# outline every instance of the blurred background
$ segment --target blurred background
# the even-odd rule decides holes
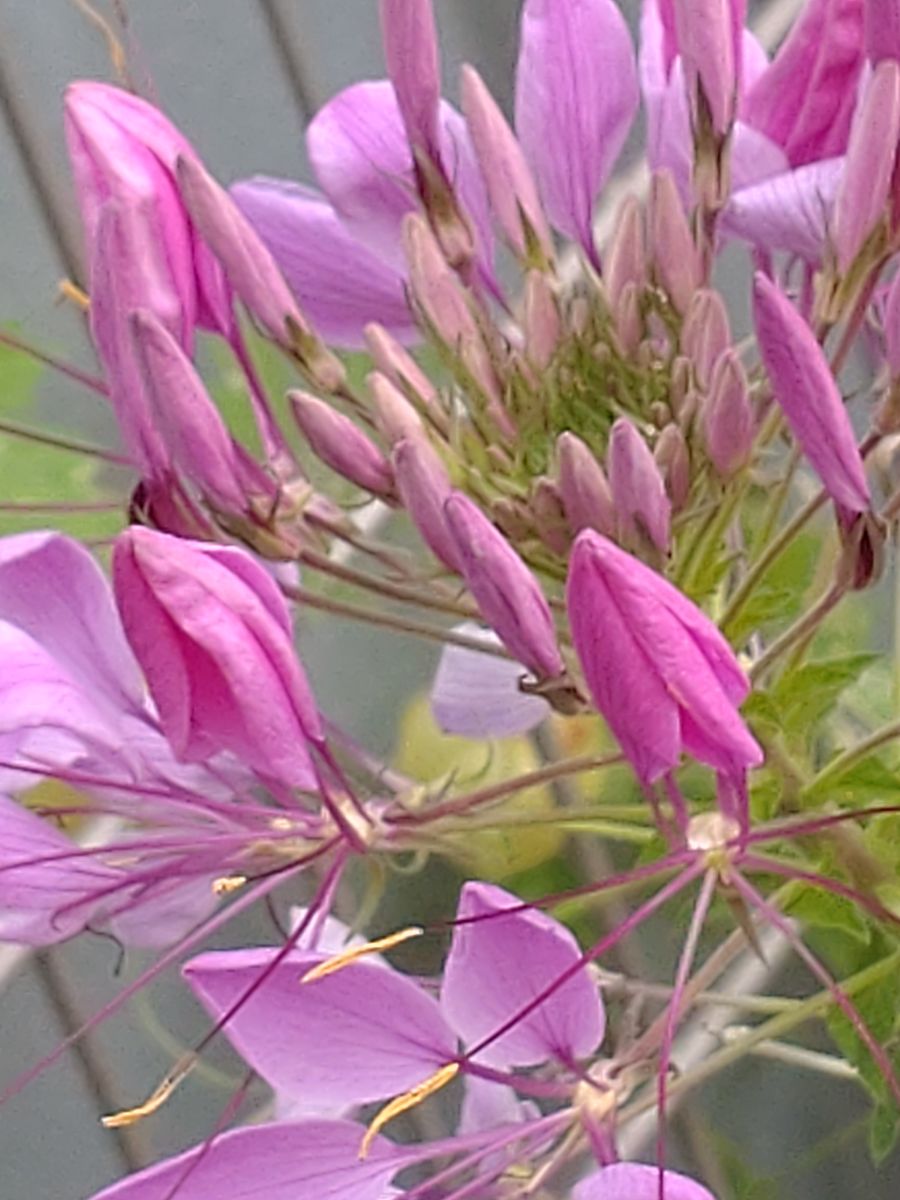
[[[303,126],[327,97],[354,80],[383,75],[375,0],[131,0],[118,6],[127,19],[137,84],[180,126],[222,182],[260,173],[308,180]],[[211,1130],[243,1075],[237,1060],[219,1046],[209,1061],[153,1120],[119,1133],[101,1129],[96,1114],[134,1103],[149,1092],[180,1050],[205,1029],[201,1015],[172,975],[156,983],[7,1104],[0,1113],[0,1200],[79,1200],[129,1170],[196,1141]],[[89,370],[95,369],[80,313],[57,295],[60,278],[85,282],[77,219],[68,181],[60,103],[67,82],[81,77],[114,78],[102,26],[75,0],[0,0],[0,326]],[[777,1063],[750,1059],[692,1099],[674,1124],[673,1154],[705,1178],[722,1200],[887,1200],[900,1194],[900,1161],[873,1171],[866,1151],[866,1097],[853,1081],[826,1080]],[[87,938],[35,955],[0,946],[0,1085],[10,1080],[47,1053],[141,969],[141,955],[121,956],[113,943]],[[390,753],[408,697],[428,679],[436,657],[429,646],[314,617],[301,630],[303,652],[324,707],[376,753]],[[5,351],[0,356],[0,419],[114,445],[116,436],[102,403],[61,376],[35,372]],[[519,0],[437,0],[449,97],[456,94],[455,63],[475,62],[497,97],[509,106]],[[0,430],[0,502],[90,498],[82,459],[30,444]],[[432,866],[409,882],[403,902],[423,919],[451,908],[458,880],[450,867]],[[663,926],[645,932],[640,948],[656,979],[668,978],[672,933]],[[799,4],[777,1],[753,13],[765,43],[774,48]],[[273,939],[272,927],[264,913],[228,930],[218,945]],[[2,531],[53,523],[54,517],[1,513]],[[641,184],[639,144],[633,144],[622,162],[626,185]],[[115,513],[67,527],[101,540]],[[805,977],[787,967],[779,985],[790,991],[806,988]],[[727,289],[741,297],[742,263],[736,255]],[[108,493],[125,495],[125,481],[111,474],[101,481]],[[636,27],[638,0],[623,0],[622,8]],[[117,5],[97,3],[97,10],[111,17]]]

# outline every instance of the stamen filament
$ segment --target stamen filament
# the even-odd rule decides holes
[[[299,981],[303,984],[311,983],[337,972],[366,956],[390,949],[409,940],[423,935],[425,931],[422,927],[412,926],[358,946],[351,947],[307,970]]]
[[[367,1156],[374,1140],[383,1127],[395,1117],[417,1106],[448,1084],[458,1075],[460,1068],[459,1063],[450,1063],[440,1068],[431,1076],[402,1095],[393,1099],[378,1112],[367,1128],[358,1153],[358,1158],[363,1161]]]

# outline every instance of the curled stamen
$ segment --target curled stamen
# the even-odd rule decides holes
[[[90,300],[88,294],[70,279],[64,278],[58,283],[58,292],[60,299],[68,301],[84,312],[88,312],[90,308]]]
[[[412,926],[358,946],[351,947],[309,969],[299,980],[303,985],[323,978],[345,968],[360,959],[371,954],[390,949],[409,940],[423,935],[425,931],[422,927]]]
[[[101,1123],[105,1128],[114,1129],[129,1127],[159,1110],[193,1069],[199,1060],[196,1052],[190,1052],[177,1062],[174,1069],[166,1075],[159,1085],[144,1102],[134,1107],[101,1117]]]
[[[440,1068],[424,1081],[391,1101],[378,1112],[367,1128],[358,1153],[359,1160],[365,1159],[375,1138],[384,1126],[395,1117],[417,1106],[448,1084],[458,1075],[460,1068],[458,1063],[450,1063]]]

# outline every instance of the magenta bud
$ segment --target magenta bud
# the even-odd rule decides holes
[[[522,325],[525,343],[525,354],[531,364],[539,369],[547,368],[556,351],[561,337],[561,321],[556,297],[549,281],[543,272],[533,269],[528,272],[525,280]]]
[[[379,432],[389,446],[393,447],[398,441],[425,435],[425,427],[417,411],[400,390],[384,375],[376,371],[367,375],[367,383],[375,411],[375,421]]]
[[[900,135],[900,62],[883,60],[869,79],[853,119],[845,162],[833,209],[833,240],[839,272],[847,272],[869,238],[888,215],[891,186]]]
[[[449,530],[457,548],[461,572],[485,619],[492,627],[511,654],[539,679],[553,679],[563,674],[564,666],[557,643],[553,618],[542,589],[529,569],[503,536],[473,502],[460,492],[452,492],[444,504],[444,512]]]
[[[126,636],[145,674],[164,731],[179,759],[199,762],[221,751],[229,751],[262,775],[290,786],[311,787],[315,780],[308,747],[323,744],[323,732],[314,699],[294,649],[292,624],[288,608],[272,576],[243,549],[187,541],[145,528],[131,527],[118,537],[113,552],[113,585]]]
[[[749,684],[732,651],[713,623],[666,579],[591,529],[580,533],[571,555],[567,587],[567,604],[574,645],[594,701],[644,785],[651,783],[678,766],[683,751],[728,776],[742,778],[745,770],[762,762],[762,754],[736,709],[749,692]]]
[[[630,283],[642,291],[648,282],[647,269],[647,252],[643,212],[637,199],[630,195],[625,199],[619,210],[615,232],[605,256],[603,279],[610,302],[615,307],[623,288]]]
[[[680,340],[682,351],[693,363],[697,381],[702,388],[708,388],[714,364],[731,344],[731,332],[726,307],[719,292],[708,288],[702,288],[694,294],[681,329]]]
[[[660,469],[666,489],[671,501],[673,511],[678,512],[684,507],[690,492],[691,482],[690,457],[686,440],[679,426],[670,423],[662,429],[654,450],[654,458]]]
[[[671,506],[659,468],[651,452],[635,426],[626,418],[619,418],[612,427],[607,450],[607,468],[617,519],[617,525],[623,538],[638,548],[647,537],[662,555],[669,552]]]
[[[773,282],[758,272],[754,282],[754,314],[759,348],[773,391],[800,448],[809,460],[838,508],[852,514],[864,512],[870,507],[870,495],[863,464],[849,417],[824,352],[806,322],[794,306]]]
[[[462,107],[485,183],[492,212],[510,247],[519,258],[537,264],[553,260],[553,244],[535,182],[520,146],[499,107],[476,70],[465,64],[461,70]]]
[[[875,65],[884,60],[900,60],[900,0],[865,0],[863,5],[865,20],[865,40],[867,57]]]
[[[460,571],[457,546],[448,529],[443,507],[452,490],[447,471],[440,457],[425,437],[416,437],[401,440],[394,446],[391,459],[398,491],[403,504],[422,538],[438,559],[452,571]]]
[[[138,309],[129,316],[131,333],[141,367],[147,395],[156,414],[158,426],[181,473],[194,484],[213,507],[227,513],[243,513],[248,505],[248,493],[274,497],[274,486],[264,472],[253,469],[247,457],[240,453],[193,365],[176,340],[155,315]]]
[[[611,490],[603,469],[588,446],[572,432],[566,431],[559,436],[556,443],[558,486],[567,519],[572,530],[576,533],[585,527],[612,536],[616,527],[615,509]]]
[[[715,136],[721,139],[727,134],[734,120],[743,18],[743,4],[735,4],[735,0],[673,0],[678,47],[683,62],[688,98],[694,113],[695,131],[707,126]]]
[[[439,156],[438,115],[440,100],[440,80],[439,51],[431,0],[380,0],[379,8],[386,64],[410,145],[425,151],[428,156],[437,161]]]
[[[703,430],[709,457],[719,474],[727,479],[746,464],[750,457],[754,436],[754,420],[749,395],[749,387],[745,371],[738,355],[732,348],[720,356],[713,370],[707,397],[702,408]]]
[[[681,315],[686,314],[694,294],[703,282],[702,263],[693,239],[676,185],[670,171],[655,171],[651,184],[649,219],[651,250],[655,276],[668,295],[673,306]]]
[[[288,399],[297,424],[315,454],[333,470],[357,486],[381,498],[394,498],[393,472],[383,453],[348,417],[337,411],[327,403],[303,391],[293,390],[288,392]]]
[[[177,163],[177,176],[183,199],[200,234],[221,264],[234,291],[265,333],[280,345],[294,353],[315,383],[327,391],[338,391],[346,380],[343,365],[321,342],[302,314],[270,252],[232,198],[194,158],[180,157]]]

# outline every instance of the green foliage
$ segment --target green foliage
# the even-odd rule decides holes
[[[814,732],[815,726],[832,711],[847,688],[856,683],[865,671],[880,658],[873,653],[858,653],[841,657],[807,663],[781,677],[774,689],[771,697],[778,710],[782,731],[788,734],[800,734],[805,737]]]
[[[852,901],[821,888],[798,884],[793,894],[784,907],[787,914],[806,924],[819,928],[841,932],[861,943],[869,944],[872,934],[871,928]]]

